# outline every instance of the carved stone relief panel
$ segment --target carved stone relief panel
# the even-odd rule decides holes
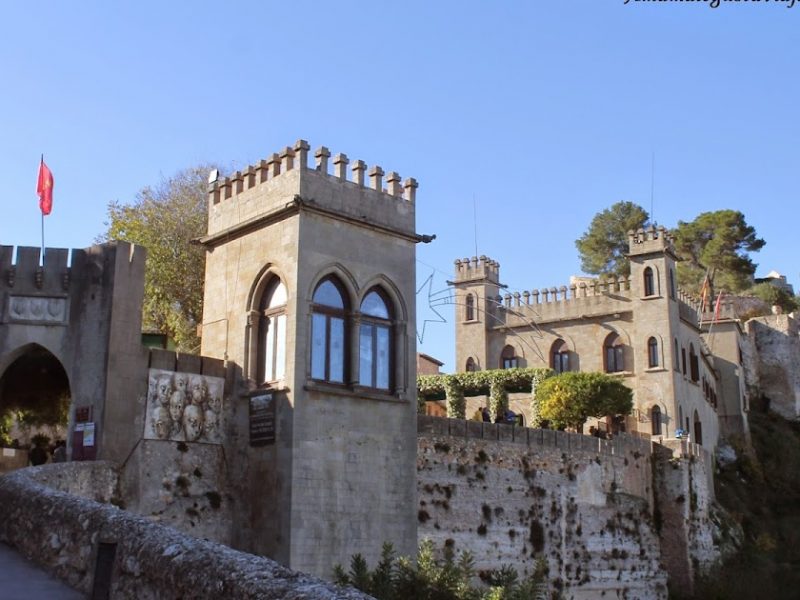
[[[33,323],[39,322],[45,324],[65,324],[67,320],[67,297],[14,296],[8,297],[7,312],[7,321],[12,323],[16,322]]]
[[[224,378],[155,369],[150,369],[144,438],[220,444],[222,440],[222,409],[224,386]]]

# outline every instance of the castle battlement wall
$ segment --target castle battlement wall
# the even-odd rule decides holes
[[[467,257],[455,260],[455,279],[456,283],[460,283],[486,279],[493,283],[499,283],[499,272],[500,264],[484,255],[479,257],[473,256],[471,259]]]
[[[610,314],[631,310],[631,281],[629,277],[622,277],[576,282],[572,282],[568,285],[537,290],[509,293],[502,296],[497,296],[494,300],[500,308],[505,310],[505,325],[526,324],[532,317],[538,322],[563,319],[575,319]]]
[[[43,265],[40,265],[40,258],[41,248],[35,247],[16,247],[16,261],[14,260],[15,246],[0,246],[0,288],[11,290],[16,294],[57,294],[62,295],[69,291],[73,268],[82,264],[85,251],[76,249],[71,251],[72,267],[70,265],[70,250],[59,248],[45,248]]]
[[[674,255],[673,237],[664,226],[656,227],[651,225],[649,228],[628,232],[629,242],[629,255],[637,255],[653,253],[659,253],[667,251]]]
[[[322,145],[314,153],[314,166],[309,165],[309,143],[299,139],[292,148],[288,146],[255,164],[222,179],[209,183],[209,234],[211,235],[254,219],[294,208],[300,203],[310,208],[340,213],[347,217],[413,234],[417,183],[413,177],[402,180],[396,171],[385,172],[378,164],[370,167],[362,160],[350,161],[346,154],[338,153],[330,161],[331,151]],[[348,180],[348,166],[352,176]],[[332,161],[333,171],[328,171]]]

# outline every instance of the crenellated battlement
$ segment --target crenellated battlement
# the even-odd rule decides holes
[[[281,210],[294,200],[325,210],[333,211],[361,221],[410,233],[414,231],[414,222],[417,182],[413,177],[403,180],[396,171],[385,172],[380,165],[369,166],[362,160],[350,161],[346,154],[340,153],[333,155],[327,147],[321,146],[311,155],[309,143],[301,139],[253,165],[222,179],[210,182],[208,187],[209,207],[209,235],[228,230],[252,219],[256,219]]]
[[[40,265],[40,258],[41,248],[35,247],[16,247],[16,262],[15,259],[15,246],[0,246],[0,289],[10,289],[27,293],[58,294],[65,294],[69,289],[72,276],[72,268],[69,261],[71,252],[67,249],[57,248],[45,248],[43,265]],[[72,260],[75,261],[75,254],[83,250],[72,250]]]
[[[628,232],[629,244],[629,256],[636,255],[668,251],[673,254],[675,252],[673,243],[674,238],[664,226],[656,227],[652,225],[648,228],[635,231],[632,230]]]
[[[499,283],[499,270],[500,266],[498,262],[483,255],[478,257],[458,259],[454,261],[455,267],[455,281],[458,283],[485,279],[493,283]]]
[[[331,152],[326,146],[320,146],[314,153],[314,167],[309,166],[309,144],[305,140],[299,139],[292,148],[288,146],[242,171],[237,171],[233,175],[209,184],[209,201],[212,206],[271,180],[276,179],[293,171],[300,172],[311,170],[328,176],[342,183],[348,183],[377,192],[386,196],[405,200],[414,203],[416,198],[417,181],[413,178],[407,178],[404,182],[396,171],[391,171],[387,174],[379,165],[373,165],[370,169],[363,160],[355,160],[350,167],[352,178],[348,179],[347,172],[350,161],[346,154],[338,153],[333,158],[333,172],[329,172]],[[386,175],[386,188],[382,185]],[[370,181],[366,181],[365,174]]]
[[[579,319],[604,315],[617,315],[630,310],[631,294],[630,277],[621,276],[601,279],[583,280],[572,280],[569,285],[509,293],[491,299],[495,305],[502,310],[504,324],[512,326],[527,323],[531,318],[539,322],[547,322],[557,320]]]
[[[40,265],[41,247],[28,247],[0,246],[0,290],[5,290],[15,295],[23,294],[48,296],[52,295],[61,296],[68,295],[73,284],[90,268],[88,264],[91,260],[91,256],[97,255],[100,262],[97,266],[100,270],[104,269],[102,256],[105,252],[106,244],[85,249],[45,248],[43,260]],[[140,261],[143,265],[145,258],[145,248],[125,242],[111,242],[127,254],[128,262]]]
[[[537,289],[530,291],[507,293],[502,298],[502,305],[507,308],[517,307],[527,305],[551,304],[561,302],[567,302],[578,299],[613,294],[629,295],[631,281],[629,277],[621,276],[617,278],[613,277],[588,281],[571,281],[569,285],[563,285],[556,287]]]

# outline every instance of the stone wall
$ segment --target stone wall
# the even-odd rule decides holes
[[[430,538],[439,549],[470,550],[475,556],[477,570],[487,571],[510,563],[522,574],[531,572],[539,555],[547,559],[551,589],[561,591],[566,598],[596,598],[605,593],[630,598],[667,598],[666,575],[661,566],[658,538],[653,524],[650,443],[624,434],[610,441],[568,433],[422,416],[418,420],[418,538]]]
[[[121,495],[128,510],[174,527],[191,535],[230,545],[232,541],[232,514],[235,504],[228,488],[228,471],[224,446],[218,443],[208,443],[204,437],[196,441],[183,441],[185,437],[182,430],[170,439],[140,439],[123,463],[120,480]],[[204,377],[208,381],[220,382],[225,373],[222,361],[206,357],[155,349],[150,349],[148,355],[149,374],[174,373],[192,382]],[[146,417],[159,402],[156,389],[148,389],[148,371],[143,369],[139,377],[144,393],[130,398],[129,404],[137,407],[138,411],[131,427],[141,438],[154,437],[151,425]],[[189,402],[192,390],[188,388],[184,402]],[[221,408],[230,413],[227,401],[223,401]],[[228,419],[220,414],[219,422],[224,423]],[[215,389],[215,395],[222,392]]]
[[[752,346],[750,354],[751,362],[746,372],[748,388],[757,389],[770,401],[770,409],[785,418],[791,420],[797,420],[800,416],[800,328],[796,319],[789,315],[771,315],[752,319],[746,323],[746,330]]]
[[[95,570],[99,545],[115,550],[110,565],[109,598],[143,600],[172,597],[200,599],[232,598],[249,599],[316,599],[369,600],[369,596],[350,589],[343,589],[317,579],[291,571],[268,559],[238,552],[220,544],[194,538],[106,503],[116,499],[117,472],[110,462],[56,464],[20,470],[0,478],[0,503],[4,508],[4,518],[0,523],[0,539],[72,587],[88,595],[95,584]]]
[[[719,542],[721,536],[720,527],[721,512],[714,506],[713,479],[712,473],[713,465],[711,454],[696,444],[691,444],[678,440],[670,440],[663,446],[657,445],[654,452],[655,490],[659,515],[662,559],[670,575],[670,583],[673,591],[688,595],[693,594],[693,584],[697,575],[708,572],[721,558]]]

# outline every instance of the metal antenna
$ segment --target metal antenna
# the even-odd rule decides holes
[[[655,153],[653,150],[652,154],[651,167],[651,202],[650,217],[653,224],[655,225],[656,221],[654,215],[654,181],[655,159]]]
[[[477,203],[475,193],[473,193],[473,210],[474,232],[474,238],[475,252],[474,256],[478,257],[478,252],[477,229]]]

